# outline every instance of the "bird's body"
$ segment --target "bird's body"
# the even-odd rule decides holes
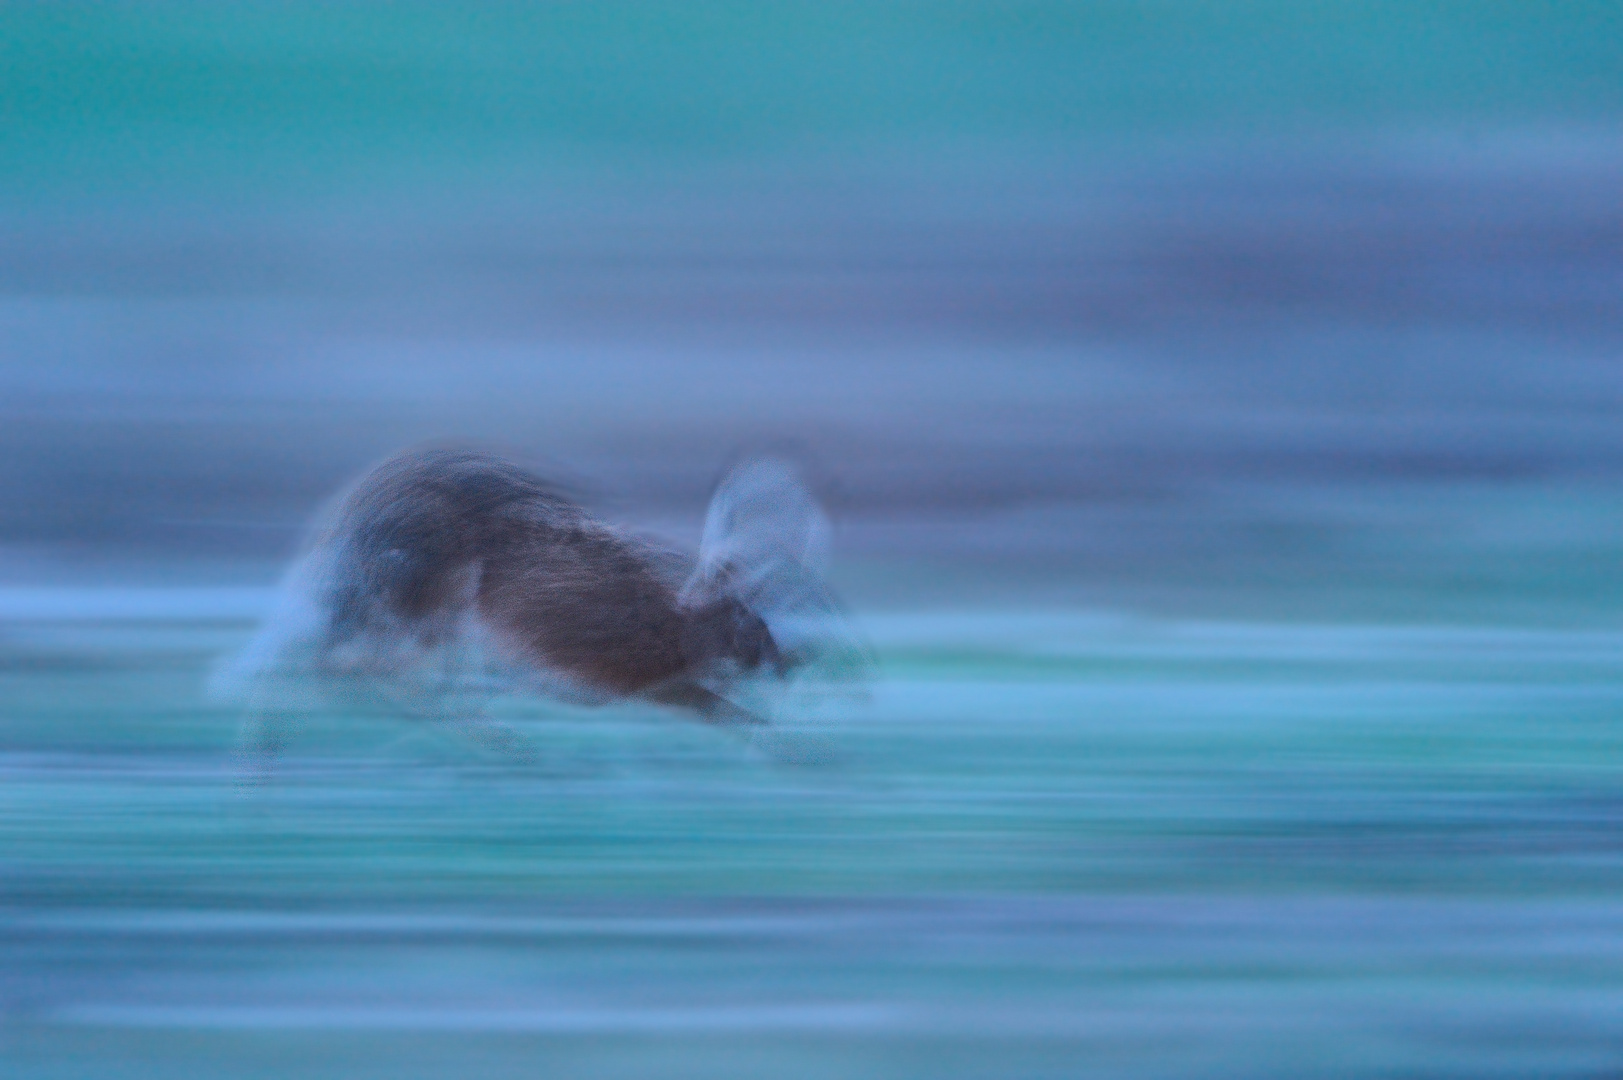
[[[465,681],[470,669],[497,670],[522,687],[590,703],[635,698],[689,710],[714,723],[754,725],[762,719],[728,700],[729,689],[756,673],[783,676],[807,653],[784,651],[767,623],[771,615],[829,603],[810,564],[825,527],[815,504],[783,466],[760,462],[734,471],[716,493],[698,559],[660,548],[597,519],[531,473],[490,455],[460,449],[404,452],[368,473],[337,505],[284,585],[281,609],[229,671],[225,681],[239,685],[274,675],[359,677],[433,710],[449,688]],[[280,737],[256,735],[274,751]],[[490,736],[489,726],[461,719]]]

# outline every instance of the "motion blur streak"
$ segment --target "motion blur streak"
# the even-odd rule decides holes
[[[387,1076],[1586,1077],[1623,1071],[1623,40],[1616,3],[1091,1],[1063,4],[26,5],[0,11],[0,1074],[35,1077]],[[203,694],[210,671],[245,645],[324,498],[402,446],[476,442],[536,470],[595,513],[696,551],[706,498],[728,465],[757,454],[799,461],[832,520],[833,585],[878,664],[868,694],[805,695],[774,730],[816,744],[815,765],[630,702],[593,709],[500,692],[489,710],[540,750],[517,763],[363,698],[310,708],[267,784],[239,791],[230,754],[241,716]]]

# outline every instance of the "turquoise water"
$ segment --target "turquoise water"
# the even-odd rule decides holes
[[[25,1077],[574,1075],[1117,1076],[1595,1076],[1617,1067],[1623,1030],[1623,818],[1623,632],[1609,628],[1226,621],[1073,610],[888,611],[863,619],[882,665],[867,697],[804,705],[789,731],[823,751],[813,766],[652,711],[497,701],[495,708],[543,748],[540,764],[519,767],[383,710],[311,715],[270,783],[240,787],[230,757],[236,718],[200,697],[209,663],[243,639],[253,590],[109,593],[73,592],[12,591],[2,640],[3,1065]]]

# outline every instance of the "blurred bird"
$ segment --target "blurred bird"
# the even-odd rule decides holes
[[[276,704],[267,687],[322,678],[359,682],[412,712],[449,722],[488,747],[522,758],[531,752],[516,732],[483,716],[476,689],[493,674],[507,684],[586,704],[635,699],[679,709],[718,726],[757,728],[767,719],[734,700],[745,681],[784,680],[809,663],[837,655],[861,659],[822,574],[828,543],[828,521],[791,466],[773,459],[747,461],[725,475],[711,501],[697,558],[662,548],[594,518],[534,475],[494,456],[468,450],[432,449],[403,452],[370,472],[339,500],[283,583],[277,610],[244,651],[215,676],[216,693],[250,701],[241,753],[263,770],[285,742],[285,698]]]

